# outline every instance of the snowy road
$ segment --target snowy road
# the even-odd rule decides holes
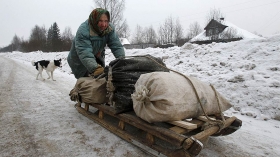
[[[35,157],[42,156],[66,156],[64,157],[79,156],[83,157],[90,156],[148,156],[137,148],[121,139],[79,114],[74,107],[74,102],[70,101],[68,94],[73,87],[75,82],[74,78],[70,81],[73,76],[65,75],[59,71],[54,71],[54,78],[58,81],[44,80],[46,81],[35,80],[36,74],[35,68],[30,65],[11,60],[0,56],[0,60],[1,64],[0,69],[1,82],[0,87],[0,129],[0,157],[21,156]],[[43,77],[48,76],[43,71]],[[66,79],[64,77],[72,77]]]
[[[37,72],[30,62],[5,58],[0,55],[0,82],[0,153],[2,157],[19,156],[37,157],[40,156],[62,156],[69,157],[110,156],[140,157],[149,156],[133,145],[119,138],[105,129],[79,114],[74,107],[74,102],[70,101],[68,94],[73,87],[76,81],[74,77],[58,70],[54,72],[54,78],[58,81],[44,80],[35,80]],[[272,120],[268,121],[261,121],[248,117],[237,115],[243,122],[242,128],[235,133],[224,137],[211,137],[207,145],[199,155],[201,157],[213,156],[218,157],[238,157],[265,156],[276,157],[280,156],[280,152],[279,121]],[[48,76],[43,71],[43,77]]]

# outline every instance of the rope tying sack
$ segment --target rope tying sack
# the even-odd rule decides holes
[[[109,104],[115,107],[115,105],[113,101],[113,99],[115,88],[112,82],[113,78],[112,80],[112,68],[113,67],[109,66],[108,74],[108,78],[106,88],[108,93],[107,96],[109,99],[108,104]]]
[[[78,92],[78,90],[79,89],[75,88],[71,90],[69,94],[70,98],[71,101],[75,101],[76,102],[81,103],[81,98]]]
[[[138,92],[136,92],[133,94],[132,95],[136,100],[141,102],[144,103],[145,101],[149,101],[149,96],[148,95],[149,91],[145,86],[141,86],[140,89],[140,91]]]

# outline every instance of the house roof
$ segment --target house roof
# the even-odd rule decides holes
[[[240,37],[244,39],[264,39],[264,38],[249,32],[249,31],[243,29],[227,21],[224,20],[220,22],[219,23],[225,26],[228,26],[223,30],[226,31],[228,29],[235,29],[237,33],[236,34],[236,38],[240,38]],[[202,32],[190,40],[190,42],[199,41],[203,41],[212,39],[211,38],[211,37],[206,36],[206,30],[203,30]],[[206,25],[205,29],[207,27]],[[210,21],[208,24],[209,25]]]
[[[203,29],[205,30],[209,27],[214,24],[219,27],[224,28],[229,27],[225,25],[224,25],[221,23],[213,19],[207,24],[207,26]]]

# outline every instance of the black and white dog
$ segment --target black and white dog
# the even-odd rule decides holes
[[[50,77],[53,81],[57,81],[53,79],[53,74],[54,70],[58,67],[61,67],[61,59],[57,60],[55,60],[49,61],[51,60],[46,60],[36,61],[38,62],[33,61],[31,62],[33,66],[36,66],[36,68],[38,71],[38,73],[36,78],[38,81],[38,76],[40,75],[43,80],[45,80],[42,76],[42,72],[45,68],[47,74],[48,74],[49,77],[47,78],[50,79]],[[49,71],[51,73],[51,77],[49,73]]]

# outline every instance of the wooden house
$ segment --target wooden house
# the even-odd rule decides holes
[[[213,19],[207,24],[207,25],[204,29],[206,32],[206,36],[208,37],[212,37],[212,39],[213,39],[217,38],[220,33],[223,32],[226,27],[229,27],[225,25],[224,25],[221,23]],[[220,19],[223,20],[223,18]]]
[[[190,43],[203,44],[209,44],[213,42],[229,42],[236,41],[244,39],[262,39],[262,37],[258,36],[243,29],[242,29],[235,25],[225,20],[223,19],[225,18],[220,18],[220,20],[216,20],[212,19],[206,26],[202,32],[193,38],[189,41]]]

